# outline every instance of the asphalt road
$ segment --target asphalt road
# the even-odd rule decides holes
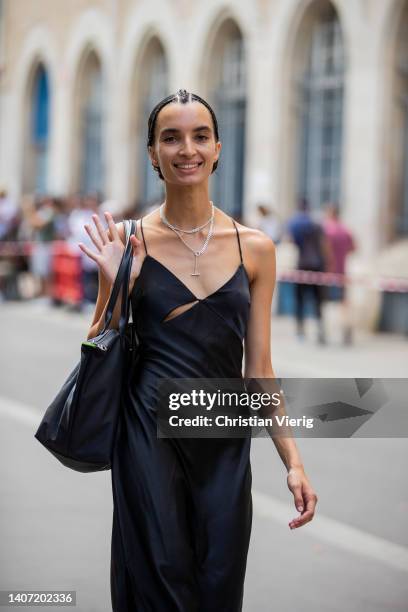
[[[252,443],[254,517],[245,588],[244,612],[292,612],[296,610],[334,612],[408,611],[408,488],[407,484],[408,444],[406,439],[299,439],[298,443],[308,475],[319,497],[315,521],[293,532],[286,525],[297,514],[286,483],[286,472],[272,442],[267,439],[255,439]],[[0,513],[1,519],[0,590],[77,590],[77,609],[81,612],[107,612],[111,610],[109,583],[110,541],[112,507],[110,472],[83,475],[64,468],[34,439],[33,434],[45,409],[78,358],[80,342],[86,332],[87,319],[61,311],[48,311],[40,308],[0,305],[0,454]],[[293,377],[297,373],[296,353],[290,365]],[[278,359],[275,371],[280,376]]]

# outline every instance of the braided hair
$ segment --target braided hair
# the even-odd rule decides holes
[[[212,117],[213,125],[216,141],[219,142],[219,131],[217,119],[213,110],[209,104],[202,98],[196,94],[188,92],[184,89],[179,89],[176,94],[171,94],[159,102],[153,109],[150,114],[148,121],[148,128],[147,147],[153,146],[155,137],[155,128],[157,120],[157,117],[162,108],[171,103],[178,103],[185,104],[189,102],[198,102],[204,105],[209,111]],[[153,166],[154,170],[158,173],[161,180],[165,180],[164,179],[159,166]],[[218,160],[213,163],[212,173],[215,171],[218,165]]]

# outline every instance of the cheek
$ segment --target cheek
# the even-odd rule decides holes
[[[201,148],[202,154],[209,158],[214,156],[216,153],[216,149],[214,145],[215,144],[210,143],[209,144],[203,145]]]
[[[161,163],[166,163],[166,162],[169,158],[170,157],[168,151],[167,152],[164,148],[158,147],[156,150],[156,156],[157,160]]]

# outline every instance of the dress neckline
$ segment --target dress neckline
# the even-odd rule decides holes
[[[219,287],[214,291],[209,294],[203,298],[197,297],[189,287],[174,273],[166,266],[156,258],[146,253],[146,254],[143,260],[139,274],[135,282],[136,283],[141,276],[143,271],[146,259],[150,260],[158,265],[175,279],[189,294],[191,296],[197,301],[202,302],[207,300],[216,295],[221,291],[227,287],[235,278],[242,269],[244,271],[249,287],[249,278],[245,266],[241,260],[240,264],[237,267],[234,273]]]

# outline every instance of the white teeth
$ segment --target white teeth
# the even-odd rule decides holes
[[[199,164],[197,163],[195,164],[176,164],[176,168],[177,167],[185,169],[191,169],[197,167],[198,167]]]

